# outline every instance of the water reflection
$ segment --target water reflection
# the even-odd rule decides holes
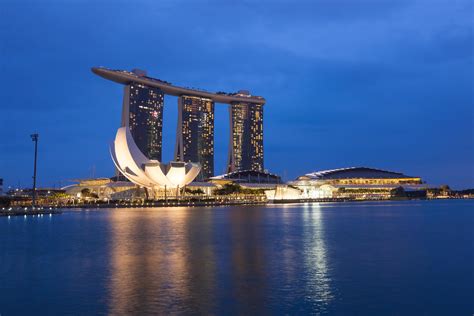
[[[322,310],[333,298],[324,229],[323,214],[317,205],[308,205],[295,209],[290,208],[274,209],[263,207],[221,208],[175,208],[167,210],[121,210],[110,212],[110,268],[108,305],[110,314],[174,314],[178,313],[221,314],[230,311],[239,314],[256,314],[279,313],[275,307],[284,304],[288,311],[300,312]]]
[[[49,218],[23,217],[0,218],[0,314],[5,315],[33,315],[38,313],[56,315],[151,314],[156,315],[179,314],[196,314],[227,315],[240,314],[315,315],[319,314],[342,315],[404,315],[408,314],[469,315],[473,310],[474,281],[472,272],[474,209],[473,201],[453,201],[348,203],[330,204],[295,204],[284,206],[197,208],[160,210],[102,209],[90,212],[65,210],[62,215]]]
[[[309,299],[316,305],[322,308],[328,305],[335,295],[332,294],[330,272],[328,266],[328,258],[327,249],[325,241],[325,237],[323,215],[319,204],[306,205],[303,209],[303,219],[305,223],[304,228],[304,250],[305,265],[308,275],[306,287]]]
[[[324,213],[318,204],[307,203],[298,205],[285,205],[281,207],[274,207],[271,218],[267,218],[266,222],[270,225],[272,232],[267,232],[268,240],[265,248],[269,253],[271,259],[267,269],[271,275],[270,279],[272,291],[269,293],[272,300],[272,305],[281,307],[290,314],[322,313],[327,312],[328,307],[333,300],[335,291],[331,274],[330,263],[330,257],[326,238]],[[278,309],[270,311],[278,314]]]
[[[184,209],[173,209],[173,211],[148,211],[140,210],[118,211],[111,213],[112,236],[111,245],[111,273],[109,290],[110,294],[110,313],[115,314],[146,314],[159,312],[168,313],[183,313],[194,311],[205,313],[209,312],[212,307],[205,303],[213,301],[200,302],[197,296],[212,293],[214,284],[214,266],[213,251],[207,245],[212,245],[205,240],[211,238],[212,226],[207,217],[198,218]],[[198,227],[200,234],[195,234]]]
[[[231,233],[230,237],[231,243],[230,247],[232,264],[230,268],[229,282],[234,290],[228,294],[236,300],[232,304],[231,310],[239,314],[261,314],[264,310],[266,289],[267,291],[265,272],[266,266],[263,246],[262,242],[264,237],[262,228],[263,214],[258,207],[250,207],[248,208],[230,212],[229,221],[231,229]]]
[[[186,220],[185,224],[186,236],[186,263],[187,277],[184,286],[187,288],[185,300],[185,304],[188,310],[201,314],[210,314],[215,308],[216,274],[216,270],[213,229],[213,224],[212,217],[209,210],[202,212],[187,211],[186,214]]]

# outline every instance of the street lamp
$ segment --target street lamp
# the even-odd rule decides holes
[[[34,163],[33,185],[32,205],[33,209],[36,205],[36,183],[37,163],[37,150],[39,134],[37,133],[30,135],[33,142],[35,142],[35,146]]]

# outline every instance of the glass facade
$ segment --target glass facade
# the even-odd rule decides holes
[[[188,96],[181,96],[178,100],[178,122],[177,139],[175,151],[175,160],[187,162],[197,162],[201,164],[201,171],[197,179],[202,180],[206,179],[214,175],[214,102],[207,98]]]
[[[162,135],[163,117],[164,93],[158,88],[149,87],[142,84],[133,83],[126,86],[125,91],[124,118],[129,120],[121,123],[128,124],[132,135],[138,147],[147,158],[161,161],[162,157]]]
[[[230,148],[228,168],[228,172],[241,171],[245,170],[264,171],[263,157],[263,105],[243,102],[236,102],[229,105],[231,127]]]

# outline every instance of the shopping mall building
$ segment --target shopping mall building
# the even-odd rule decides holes
[[[288,182],[288,187],[275,192],[276,199],[329,199],[333,198],[346,199],[388,199],[396,196],[411,195],[422,195],[426,186],[420,177],[407,176],[401,173],[364,167],[351,167],[330,170],[326,170],[309,173],[299,177],[293,181]]]

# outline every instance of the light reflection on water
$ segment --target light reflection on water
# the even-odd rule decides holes
[[[313,301],[315,306],[319,306],[323,311],[334,297],[333,290],[331,287],[331,282],[328,264],[327,251],[325,241],[323,219],[322,221],[323,214],[319,205],[316,202],[315,204],[305,205],[303,209],[303,219],[305,223],[304,228],[304,255],[305,267],[308,272],[307,287],[307,291],[311,300]]]
[[[160,312],[180,313],[193,311],[203,313],[209,313],[212,309],[212,300],[199,301],[201,295],[205,296],[214,291],[214,274],[215,266],[211,240],[212,236],[212,227],[209,217],[199,217],[199,213],[193,213],[180,208],[157,213],[152,211],[143,214],[143,210],[131,210],[114,212],[111,216],[112,234],[111,250],[112,264],[109,289],[110,293],[110,310],[112,314],[127,314],[132,312],[142,314]],[[199,231],[196,230],[195,221],[199,222]]]
[[[323,311],[333,297],[328,269],[321,209],[314,205],[304,210],[302,217],[291,209],[283,209],[283,215],[275,218],[276,222],[267,223],[268,217],[256,207],[229,210],[225,208],[219,210],[178,208],[158,211],[140,209],[115,211],[110,214],[111,235],[110,246],[110,273],[108,287],[108,301],[110,314],[142,313],[186,313],[215,314],[229,309],[241,314],[261,314],[269,311],[267,304],[275,304],[274,297],[278,297],[278,283],[284,281],[287,291],[283,298],[289,306],[302,295],[309,305]],[[274,226],[282,219],[283,233],[276,232]],[[299,216],[299,228],[293,227],[294,222]],[[294,288],[296,284],[301,284],[298,289]]]
[[[272,314],[304,315],[308,314],[367,315],[463,315],[472,313],[474,288],[473,257],[474,201],[422,201],[418,202],[331,203],[202,208],[136,209],[120,209],[80,211],[66,211],[61,215],[48,218],[24,217],[0,218],[0,315],[65,314],[93,315],[98,314],[126,315],[131,314],[236,314],[249,315]]]

